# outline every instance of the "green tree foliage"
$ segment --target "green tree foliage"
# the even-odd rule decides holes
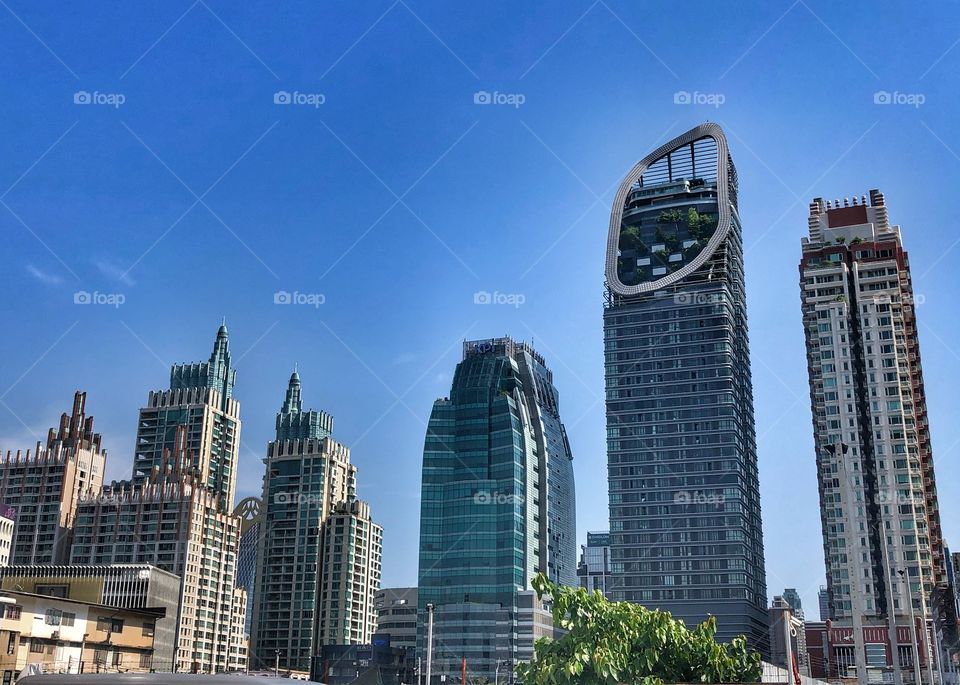
[[[744,637],[738,637],[726,645],[715,641],[716,619],[712,617],[692,630],[667,613],[626,602],[610,602],[598,592],[589,593],[584,589],[558,586],[540,573],[532,583],[540,597],[548,596],[552,599],[554,623],[568,632],[558,639],[542,638],[536,642],[533,661],[517,666],[517,676],[527,685],[661,685],[665,683],[716,683],[759,682],[762,672],[760,655],[749,650]]]
[[[673,224],[675,228],[679,223],[681,218],[681,214],[679,210],[673,209],[675,210],[664,210],[659,213],[656,219],[657,224]]]
[[[715,216],[711,214],[700,214],[695,207],[689,207],[687,214],[687,220],[688,230],[691,236],[695,239],[700,240],[707,236],[707,233],[716,226],[717,220]]]
[[[635,226],[629,226],[627,227],[621,227],[619,239],[619,247],[621,250],[628,249],[635,249],[641,242],[639,234],[639,229]]]

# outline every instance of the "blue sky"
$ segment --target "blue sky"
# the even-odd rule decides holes
[[[576,461],[579,536],[607,526],[601,323],[603,254],[611,197],[622,175],[651,149],[706,119],[724,125],[740,175],[769,595],[796,586],[813,613],[823,562],[796,268],[811,197],[839,198],[881,188],[911,254],[918,311],[943,522],[948,539],[960,540],[957,453],[960,425],[951,419],[960,372],[954,202],[960,163],[950,125],[957,120],[958,9],[948,4],[920,13],[912,3],[746,2],[635,3],[617,0],[541,3],[432,1],[235,3],[212,0],[143,3],[3,2],[0,8],[0,59],[5,77],[0,105],[0,227],[4,242],[0,392],[0,448],[30,448],[82,387],[108,449],[110,477],[129,475],[137,412],[149,390],[166,386],[169,363],[206,359],[221,317],[226,316],[237,366],[243,425],[239,495],[259,492],[263,456],[290,371],[298,362],[307,404],[335,415],[335,436],[352,448],[362,495],[385,527],[384,585],[413,584],[416,578],[420,460],[425,425],[433,400],[447,393],[463,338],[508,334],[533,341],[553,368]],[[512,295],[511,304],[474,304],[477,291]],[[299,304],[274,304],[280,291],[298,294]],[[478,91],[499,94],[494,104],[475,104]],[[676,104],[678,91],[706,104]],[[875,104],[877,91],[891,92],[892,104]],[[101,304],[74,304],[81,290]],[[274,104],[280,90],[298,102]]]

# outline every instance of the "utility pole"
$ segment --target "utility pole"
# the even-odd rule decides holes
[[[275,677],[279,678],[280,649],[275,649]]]
[[[433,635],[433,623],[434,605],[431,603],[426,604],[427,616],[427,653],[426,676],[426,685],[431,685],[432,665]]]

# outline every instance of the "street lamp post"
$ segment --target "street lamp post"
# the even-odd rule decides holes
[[[434,605],[431,603],[426,604],[427,618],[427,653],[426,676],[426,685],[431,685],[432,665],[433,639],[433,623]]]
[[[275,677],[279,678],[279,669],[280,655],[281,653],[279,649],[275,649]]]

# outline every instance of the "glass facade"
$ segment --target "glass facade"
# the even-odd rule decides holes
[[[737,178],[720,128],[707,124],[677,138],[636,166],[621,187],[612,217],[607,267],[607,297],[604,315],[611,563],[608,596],[666,610],[692,625],[716,615],[719,640],[728,641],[741,633],[764,654],[768,647],[765,577],[740,222],[737,210]]]
[[[419,655],[425,656],[424,621],[428,602],[436,607],[434,637],[434,676],[459,677],[463,657],[472,676],[494,678],[498,662],[503,675],[511,671],[513,663],[532,648],[532,638],[549,618],[537,603],[524,596],[534,575],[541,571],[560,583],[576,586],[575,501],[571,452],[559,414],[559,397],[543,358],[527,345],[502,338],[465,343],[463,361],[457,366],[449,399],[438,400],[434,405],[425,439],[422,488],[419,590],[420,630],[418,636]],[[520,621],[532,622],[533,628],[517,628]]]

